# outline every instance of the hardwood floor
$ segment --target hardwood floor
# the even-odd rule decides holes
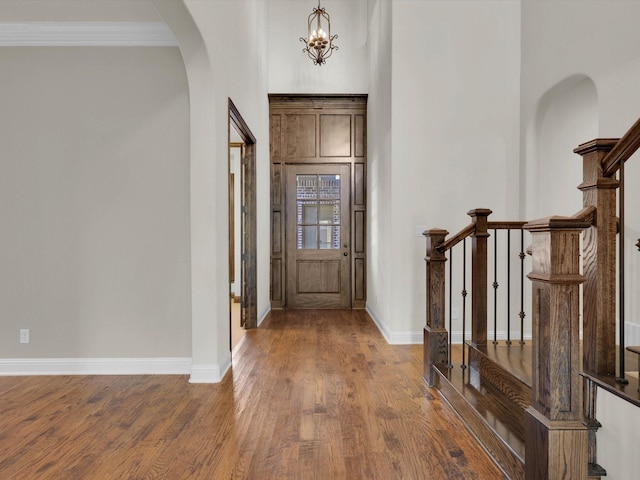
[[[505,478],[435,390],[427,388],[422,379],[422,346],[389,346],[364,311],[274,311],[257,330],[249,330],[234,353],[233,370],[217,385],[191,385],[186,376],[110,376],[0,377],[0,479],[232,479],[498,479]]]

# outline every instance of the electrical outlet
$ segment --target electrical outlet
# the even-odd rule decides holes
[[[30,343],[30,330],[28,329],[20,329],[20,343],[22,344],[26,344]]]
[[[451,314],[453,320],[455,320],[459,319],[459,309],[453,306]]]

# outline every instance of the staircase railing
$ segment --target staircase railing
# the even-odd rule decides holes
[[[525,229],[531,236],[531,289],[533,353],[531,406],[525,412],[525,479],[574,478],[578,479],[607,474],[597,463],[596,433],[600,425],[596,417],[596,386],[604,389],[640,407],[639,381],[625,375],[625,175],[625,163],[640,146],[640,118],[621,139],[597,139],[579,146],[573,151],[583,157],[583,181],[579,188],[583,193],[583,209],[572,217],[551,217],[530,222],[489,222],[490,209],[477,209],[469,212],[473,222],[449,239],[447,230],[435,229],[426,231],[427,291],[427,312],[424,333],[424,379],[433,387],[435,369],[451,368],[452,306],[452,283],[447,283],[446,261],[451,269],[453,248],[460,244],[465,253],[469,240],[471,252],[471,339],[466,339],[467,253],[462,256],[462,344],[487,345],[488,293],[488,238],[499,230]],[[521,307],[520,342],[524,341],[524,307]],[[580,289],[582,285],[582,341],[580,337]],[[522,236],[519,257],[523,259],[525,240]],[[493,341],[497,342],[497,322],[494,318]],[[495,299],[498,285],[495,275],[493,285]],[[508,269],[508,285],[513,283]],[[494,315],[498,308],[494,299]],[[465,364],[463,347],[462,369]],[[493,257],[498,257],[495,245]],[[512,342],[508,332],[506,342]]]
[[[573,151],[583,157],[583,182],[579,187],[583,192],[583,205],[595,207],[594,223],[585,234],[583,267],[586,280],[584,288],[584,371],[599,376],[614,376],[619,383],[626,384],[625,371],[625,266],[625,163],[640,147],[640,118],[621,139],[597,139],[579,146]],[[620,349],[616,359],[616,303],[620,305],[618,323],[620,327],[618,342]],[[616,267],[618,272],[616,282]]]
[[[429,385],[434,386],[433,368],[452,368],[453,343],[470,344],[483,347],[490,341],[494,344],[501,342],[510,345],[515,338],[522,345],[530,336],[530,328],[525,321],[527,315],[525,309],[527,294],[524,282],[527,258],[524,248],[529,242],[528,235],[523,228],[525,222],[517,221],[492,222],[488,220],[492,210],[481,208],[467,212],[473,221],[456,234],[447,238],[448,232],[439,228],[423,232],[427,240],[427,317],[424,332],[425,344],[425,378]],[[466,351],[462,347],[462,360],[460,365],[463,369],[467,367]],[[492,289],[492,302],[489,298],[489,285]],[[459,297],[454,297],[454,291],[460,291]]]
[[[626,326],[625,272],[629,263],[625,258],[626,231],[625,224],[625,163],[640,147],[640,118],[621,139],[597,139],[579,146],[573,151],[583,157],[583,182],[579,187],[583,192],[583,205],[594,210],[592,221],[583,238],[583,269],[585,280],[583,291],[583,339],[584,415],[589,431],[589,470],[592,477],[605,475],[606,471],[597,462],[597,450],[596,433],[601,426],[597,418],[596,402],[598,386],[635,405],[640,407],[639,383],[637,379],[627,377],[625,364]],[[636,347],[630,346],[629,351],[636,351]]]

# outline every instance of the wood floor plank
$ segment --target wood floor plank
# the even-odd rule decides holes
[[[259,329],[248,331],[234,353],[232,370],[219,385],[189,385],[187,376],[102,376],[0,377],[0,479],[24,480],[219,479],[500,479],[505,478],[477,443],[471,438],[454,412],[422,381],[422,345],[404,346],[388,345],[371,319],[362,311],[273,311]]]

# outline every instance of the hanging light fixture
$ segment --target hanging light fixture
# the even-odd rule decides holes
[[[302,50],[312,59],[314,64],[321,65],[325,63],[326,59],[330,57],[334,50],[338,50],[337,46],[332,43],[339,35],[331,35],[331,28],[329,15],[324,8],[321,8],[319,1],[318,7],[313,9],[312,13],[308,16],[308,34],[307,38],[300,38],[300,41],[304,42],[306,47]]]

